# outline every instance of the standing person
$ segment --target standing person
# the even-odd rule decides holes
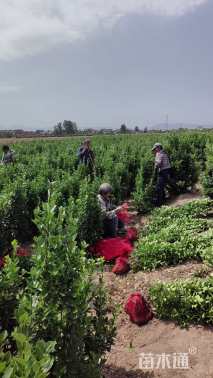
[[[119,228],[124,228],[123,223],[119,221],[116,213],[121,210],[121,207],[116,207],[112,205],[111,201],[112,189],[111,185],[107,183],[103,183],[100,187],[99,189],[98,200],[101,210],[103,218],[104,236],[105,237],[115,237],[117,234]]]
[[[155,158],[155,171],[157,175],[157,179],[156,192],[157,196],[156,201],[156,206],[160,206],[164,203],[165,199],[165,188],[167,184],[171,181],[171,166],[169,158],[167,154],[163,149],[163,146],[159,143],[155,143],[155,144],[152,149],[153,154],[154,152]]]
[[[3,150],[3,154],[1,162],[4,165],[14,163],[15,159],[14,158],[14,151],[11,150],[8,145],[4,145],[2,149]]]
[[[89,167],[91,171],[94,171],[95,165],[95,155],[91,147],[91,143],[90,139],[86,139],[81,146],[78,151],[78,155],[79,161],[80,164],[84,164],[85,166]]]

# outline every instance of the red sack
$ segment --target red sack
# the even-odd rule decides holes
[[[17,256],[21,257],[30,256],[30,252],[28,248],[26,247],[18,247],[17,252],[16,251]]]
[[[5,264],[4,257],[0,257],[0,269],[4,267]]]
[[[124,256],[120,257],[119,256],[116,260],[116,262],[112,270],[113,273],[118,274],[124,274],[128,272],[130,268],[128,261],[128,257]]]
[[[113,260],[118,257],[130,254],[133,250],[133,247],[129,241],[125,239],[120,237],[115,237],[117,238],[103,239],[99,241],[95,244],[96,245],[89,247],[89,251],[96,256],[103,257],[106,261],[110,261]]]
[[[130,316],[130,320],[138,325],[142,325],[147,323],[147,322],[153,318],[153,314],[149,305],[144,298],[139,292],[136,292],[131,295],[128,300],[125,306],[125,310],[128,315]]]
[[[138,232],[136,228],[134,227],[129,228],[127,229],[127,233],[126,238],[130,241],[136,241],[138,238]]]

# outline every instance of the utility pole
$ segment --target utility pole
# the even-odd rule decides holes
[[[169,131],[169,118],[167,113],[166,116],[166,130]]]

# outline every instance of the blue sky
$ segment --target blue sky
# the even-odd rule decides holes
[[[51,128],[57,122],[64,119],[73,119],[81,128],[90,127],[118,127],[124,122],[130,127],[138,126],[142,127],[164,122],[167,112],[171,123],[182,122],[192,124],[213,124],[213,76],[212,72],[213,64],[212,39],[213,31],[213,0],[113,0],[10,0],[0,0],[0,128],[18,127],[31,128]]]

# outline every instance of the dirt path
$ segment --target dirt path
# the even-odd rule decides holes
[[[141,291],[147,299],[150,285],[159,280],[164,282],[173,281],[178,278],[186,279],[192,277],[196,272],[200,272],[204,267],[204,264],[193,262],[151,272],[139,272],[135,274],[131,272],[126,276],[119,277],[110,272],[105,272],[104,277],[105,283],[108,288],[112,302],[121,305],[121,311],[117,321],[117,335],[115,343],[107,357],[107,360],[103,372],[105,378],[153,378],[157,377],[168,378],[172,377],[177,378],[213,378],[213,342],[212,327],[192,326],[187,329],[183,329],[171,322],[161,321],[155,318],[146,325],[141,327],[136,326],[130,322],[128,317],[122,309],[129,295],[135,291]],[[163,353],[169,355],[168,360],[172,364],[175,353],[187,353],[188,365],[188,369],[173,369],[168,367],[163,369],[161,363],[161,369],[139,369],[139,360],[142,353],[146,355],[152,353],[154,356],[155,365]],[[183,195],[172,201],[171,206],[178,206],[195,199],[200,198],[200,194],[196,193],[191,195]],[[139,223],[140,225],[147,221],[143,218]]]
[[[200,192],[195,190],[194,192],[190,193],[182,194],[168,202],[168,205],[172,207],[176,207],[181,206],[185,204],[193,201],[199,199],[203,198],[202,197],[200,193]]]

